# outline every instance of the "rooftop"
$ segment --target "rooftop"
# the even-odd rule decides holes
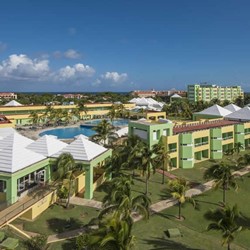
[[[195,131],[208,129],[220,127],[237,124],[239,123],[238,121],[220,120],[215,120],[213,121],[199,122],[191,124],[185,125],[176,125],[173,129],[173,133],[175,134],[186,133]]]

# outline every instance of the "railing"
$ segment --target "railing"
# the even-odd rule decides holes
[[[36,203],[50,193],[56,191],[47,186],[46,186],[42,188],[38,191],[43,191],[43,194],[39,195],[40,194],[36,195],[34,193],[34,197],[20,205],[15,208],[14,207],[17,204],[15,203],[11,205],[8,207],[6,208],[11,208],[12,205],[13,205],[13,210],[9,212],[0,218],[0,227],[7,222],[18,215],[19,214]],[[4,212],[3,210],[0,214]]]
[[[207,142],[198,142],[200,143],[196,143],[195,146],[196,147],[204,145],[207,145],[209,143]]]
[[[221,139],[226,140],[233,139],[233,136],[227,136],[229,137],[224,137]]]
[[[177,148],[171,148],[173,149],[169,149],[169,151],[170,153],[178,151],[177,150]]]

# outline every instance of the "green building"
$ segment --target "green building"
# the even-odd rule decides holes
[[[240,97],[244,98],[244,93],[241,87],[242,86],[222,86],[203,84],[191,84],[193,85],[188,85],[187,95],[189,101],[194,102],[200,101],[209,102],[214,99],[218,99],[221,101],[227,100],[229,101],[233,101],[237,98]]]
[[[142,121],[134,121],[129,123],[129,135],[137,135],[148,144],[150,148],[159,141],[162,136],[163,140],[168,150],[172,167],[177,168],[193,168],[195,163],[196,163],[210,159],[222,159],[223,154],[235,147],[235,143],[241,142],[245,148],[250,146],[250,122],[245,122],[217,119],[219,120],[210,120],[203,122],[194,122],[184,125],[175,125],[169,121],[165,120],[161,120],[157,122],[144,120]]]

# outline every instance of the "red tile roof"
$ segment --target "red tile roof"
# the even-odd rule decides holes
[[[182,125],[178,125],[173,128],[173,133],[176,134],[182,133],[193,132],[199,130],[203,130],[213,128],[220,127],[237,124],[241,122],[236,121],[222,120],[217,120],[217,121],[199,122],[198,122],[194,124]]]
[[[3,124],[10,123],[12,122],[8,120],[4,115],[0,115],[0,124]]]

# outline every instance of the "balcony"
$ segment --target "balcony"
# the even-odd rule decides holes
[[[169,149],[169,153],[172,153],[177,151],[177,148],[171,148],[173,149]]]

